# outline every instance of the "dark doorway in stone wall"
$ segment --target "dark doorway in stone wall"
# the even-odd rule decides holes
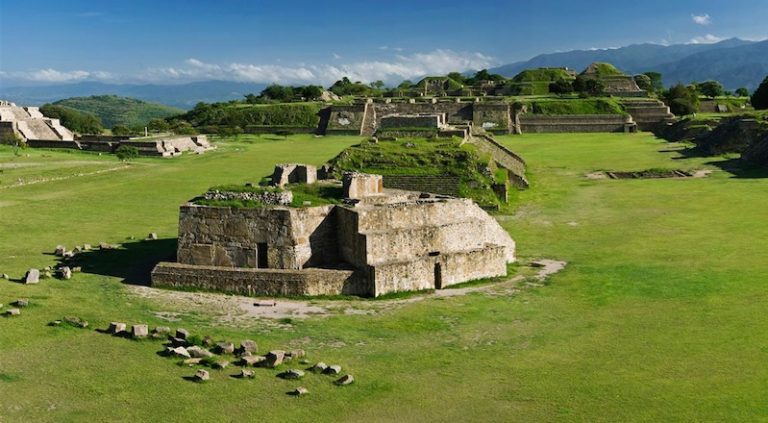
[[[257,243],[257,268],[268,268],[268,249],[266,243]]]
[[[442,268],[441,263],[435,263],[434,272],[434,283],[435,289],[442,289]]]

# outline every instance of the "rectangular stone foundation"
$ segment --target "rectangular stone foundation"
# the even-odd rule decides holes
[[[152,270],[152,285],[156,287],[210,291],[249,296],[302,296],[331,295],[349,295],[372,296],[372,290],[366,286],[365,279],[356,271],[312,268],[303,270],[261,269],[190,265],[166,262],[161,262]]]

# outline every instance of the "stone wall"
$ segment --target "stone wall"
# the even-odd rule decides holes
[[[301,269],[307,267],[336,263],[338,259],[333,211],[333,205],[298,209],[285,207],[265,208],[244,208],[212,207],[187,204],[180,207],[178,254],[178,263],[194,265],[209,265],[229,267],[262,267],[286,269]],[[266,252],[267,258],[259,257],[259,244],[265,244],[260,253]]]
[[[372,277],[375,282],[374,289],[374,297],[390,292],[413,291],[432,289],[439,289],[469,281],[507,275],[507,270],[503,246],[489,246],[479,249],[422,257],[414,261],[388,263],[379,265],[372,269]]]
[[[630,117],[621,115],[545,115],[523,114],[519,116],[521,133],[568,133],[591,132],[631,132],[627,126],[633,123]]]
[[[195,266],[176,263],[164,263],[157,264],[152,273],[152,286],[159,287],[211,291],[250,296],[263,296],[350,295],[372,296],[373,292],[366,282],[366,278],[358,272],[350,270],[316,269],[294,270],[272,269],[258,269],[206,266]]]
[[[503,133],[505,134],[510,132],[510,105],[503,103],[475,103],[473,106],[473,122],[474,126],[482,128],[487,131],[497,133]]]
[[[460,178],[453,176],[407,176],[401,175],[399,176],[384,176],[383,183],[385,188],[399,189],[412,191],[432,193],[455,196],[459,196],[459,188]]]
[[[322,132],[326,134],[351,135],[360,135],[362,130],[363,124],[365,120],[366,105],[347,105],[331,106],[326,128]]]
[[[442,120],[440,115],[431,114],[433,115],[409,115],[387,116],[381,118],[379,124],[379,128],[439,128],[444,122],[444,117]]]

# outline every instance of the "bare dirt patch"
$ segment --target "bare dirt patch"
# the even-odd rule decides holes
[[[269,322],[268,326],[281,327],[291,327],[290,323],[281,323],[286,320],[335,315],[356,315],[373,314],[381,311],[395,309],[405,305],[433,298],[444,298],[461,296],[477,292],[487,293],[491,295],[510,295],[518,292],[528,280],[534,285],[539,284],[549,276],[565,268],[566,262],[542,259],[531,262],[529,269],[534,269],[535,273],[519,274],[501,282],[461,288],[437,290],[432,293],[402,299],[386,300],[311,300],[273,299],[265,300],[257,298],[213,293],[175,291],[141,286],[128,286],[129,291],[138,296],[154,301],[165,311],[157,311],[156,315],[170,321],[178,320],[182,315],[192,312],[210,316],[218,324],[242,326],[258,321]]]
[[[700,178],[705,177],[713,172],[710,170],[694,170],[690,171],[677,169],[673,170],[653,169],[648,170],[634,171],[599,171],[590,173],[585,175],[587,179],[595,180],[602,179],[655,179],[678,178]]]

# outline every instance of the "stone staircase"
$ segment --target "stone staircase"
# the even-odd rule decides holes
[[[26,123],[33,133],[33,137],[27,137],[28,139],[49,140],[56,140],[61,139],[59,135],[47,124],[47,122],[41,119],[26,119]]]
[[[525,161],[519,156],[495,140],[492,135],[479,133],[470,135],[467,142],[475,146],[478,150],[491,156],[498,166],[507,170],[510,180],[515,187],[522,188],[527,188],[529,184],[525,175]]]
[[[647,131],[653,131],[674,121],[675,117],[670,111],[669,107],[665,105],[662,101],[654,99],[625,99],[621,102],[626,111],[630,114],[640,130]]]

